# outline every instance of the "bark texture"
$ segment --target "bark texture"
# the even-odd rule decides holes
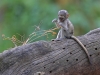
[[[16,47],[9,50],[7,50],[2,53],[0,53],[0,75],[34,75],[34,73],[41,72],[45,72],[45,75],[75,75],[75,74],[76,73],[80,73],[76,75],[89,75],[90,71],[92,74],[90,75],[100,75],[99,71],[97,70],[100,70],[100,28],[97,29],[93,30],[82,36],[77,37],[84,45],[87,49],[92,60],[92,65],[89,64],[89,61],[86,54],[79,44],[74,40],[72,39],[64,39],[56,41],[48,41],[50,42],[44,41],[40,41]],[[94,74],[92,73],[97,72]]]

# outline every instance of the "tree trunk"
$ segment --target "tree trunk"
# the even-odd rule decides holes
[[[7,50],[2,53],[0,53],[0,75],[34,75],[34,73],[41,72],[45,72],[45,75],[100,75],[99,71],[100,69],[100,28],[93,30],[86,34],[82,36],[78,37],[77,37],[84,45],[87,49],[89,54],[92,61],[92,65],[90,65],[89,61],[85,52],[81,47],[75,40],[71,39],[65,39],[54,41],[50,41],[48,42],[44,41],[40,41],[16,47],[9,50]]]

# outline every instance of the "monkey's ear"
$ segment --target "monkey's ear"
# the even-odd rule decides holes
[[[68,19],[69,15],[69,14],[67,14],[66,16]]]

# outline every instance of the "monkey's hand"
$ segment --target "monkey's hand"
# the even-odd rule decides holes
[[[57,19],[55,19],[51,21],[54,23],[57,23]]]
[[[55,23],[57,28],[61,28],[61,26],[59,24],[57,19],[52,20],[53,23]]]

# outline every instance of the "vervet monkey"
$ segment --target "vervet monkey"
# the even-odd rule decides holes
[[[57,38],[54,40],[59,40],[63,38],[67,38],[68,39],[72,38],[72,39],[76,40],[76,43],[77,41],[79,45],[83,48],[87,55],[89,60],[90,64],[92,64],[90,58],[89,54],[86,48],[81,42],[82,41],[78,40],[78,37],[77,39],[74,35],[73,37],[74,27],[68,18],[69,16],[68,12],[65,10],[60,10],[58,13],[58,19],[55,19],[51,22],[54,22],[58,28],[61,28],[58,33]]]

